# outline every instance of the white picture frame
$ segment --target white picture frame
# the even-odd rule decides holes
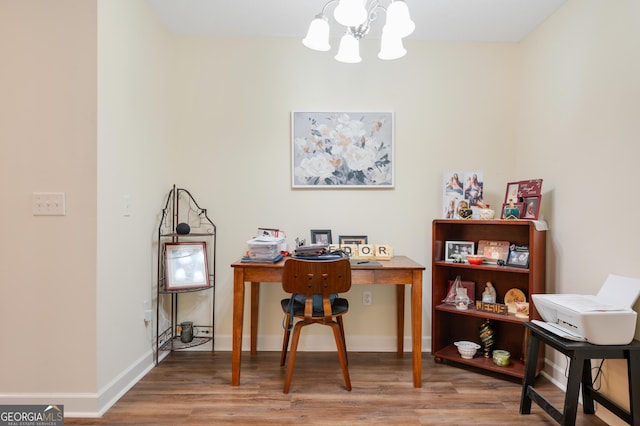
[[[164,282],[166,291],[175,291],[205,288],[210,286],[207,255],[206,242],[201,241],[199,242],[169,242],[164,244],[165,278]]]

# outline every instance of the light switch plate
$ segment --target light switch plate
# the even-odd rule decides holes
[[[34,192],[32,195],[32,212],[34,216],[45,215],[63,216],[66,215],[65,198],[65,192]]]

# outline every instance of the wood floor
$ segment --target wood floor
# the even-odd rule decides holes
[[[353,391],[346,392],[336,352],[300,352],[297,357],[290,394],[283,394],[282,389],[285,371],[279,367],[279,352],[262,352],[255,356],[243,354],[241,386],[231,387],[231,352],[172,352],[172,353],[129,391],[100,419],[65,418],[65,425],[169,424],[178,425],[260,424],[265,425],[314,424],[323,425],[381,424],[394,425],[551,425],[556,423],[534,403],[531,415],[519,415],[520,383],[447,364],[436,364],[430,354],[423,354],[423,387],[418,389],[412,387],[411,356],[398,357],[393,353],[349,353],[349,366]],[[541,376],[535,384],[554,405],[562,407],[564,393]],[[580,406],[576,425],[606,425],[595,416],[583,414]]]

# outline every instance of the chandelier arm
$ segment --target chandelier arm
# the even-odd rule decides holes
[[[379,9],[383,9],[386,12],[387,9],[381,4],[379,0],[375,0],[369,5],[368,14],[368,19],[370,22],[376,19],[378,15],[374,13],[376,9],[381,8]],[[376,15],[373,17],[372,19],[372,15]]]
[[[325,10],[326,12],[327,7],[333,3],[336,3],[340,0],[329,0],[323,7],[320,14],[325,15]]]

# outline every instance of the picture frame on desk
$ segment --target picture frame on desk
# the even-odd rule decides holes
[[[170,291],[175,291],[210,287],[206,243],[207,242],[201,241],[199,242],[168,242],[164,244],[165,284],[165,290]]]
[[[327,245],[332,244],[332,234],[331,230],[311,230],[311,244],[323,244]]]
[[[368,236],[362,235],[340,235],[339,238],[339,244],[340,246],[347,245],[356,245],[367,244],[368,242]]]

